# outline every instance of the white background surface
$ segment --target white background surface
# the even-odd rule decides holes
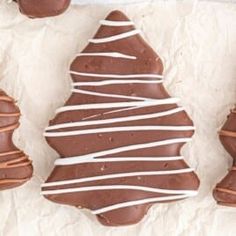
[[[140,4],[128,6],[72,6],[64,15],[50,19],[30,20],[19,13],[15,4],[7,4],[0,0],[0,87],[4,89],[17,100],[22,112],[21,126],[15,133],[14,138],[16,143],[32,158],[35,170],[33,179],[21,188],[0,192],[0,236],[7,236],[108,236],[144,236],[214,236],[218,235],[231,236],[236,235],[236,209],[216,206],[211,194],[213,187],[225,174],[232,160],[219,143],[217,131],[225,121],[226,116],[236,100],[236,5],[227,3],[215,3],[183,1],[158,2],[151,4]],[[195,168],[201,180],[201,188],[198,196],[181,202],[163,205],[156,204],[141,223],[135,226],[116,228],[107,228],[99,224],[88,212],[50,202],[40,196],[40,184],[49,174],[53,167],[53,162],[59,156],[49,148],[42,135],[44,128],[48,125],[48,120],[54,116],[55,109],[63,104],[70,93],[70,78],[68,74],[68,69],[73,56],[82,49],[98,27],[98,21],[106,16],[113,9],[122,9],[136,23],[137,27],[142,29],[146,38],[163,59],[165,66],[165,72],[166,78],[165,85],[172,96],[180,97],[181,101],[194,121],[197,131],[191,144],[185,146],[183,152],[188,163]]]

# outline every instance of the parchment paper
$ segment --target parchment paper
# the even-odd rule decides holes
[[[225,174],[231,163],[231,159],[219,142],[217,132],[224,122],[229,111],[236,101],[236,5],[231,3],[220,3],[189,1],[169,1],[125,6],[105,5],[72,6],[65,14],[54,18],[31,20],[20,14],[17,7],[14,3],[8,4],[0,0],[0,87],[4,89],[17,100],[22,112],[21,125],[14,135],[14,142],[30,156],[33,161],[35,170],[33,179],[21,188],[0,192],[0,236],[124,236],[212,236],[220,235],[229,236],[236,235],[236,209],[217,206],[211,195],[212,190],[215,185]],[[196,133],[192,142],[184,147],[183,152],[188,163],[195,168],[201,180],[201,187],[198,197],[171,204],[156,204],[140,224],[133,226],[118,228],[107,228],[97,223],[94,217],[84,210],[78,210],[72,207],[59,205],[48,201],[40,195],[40,185],[47,177],[52,170],[54,161],[58,156],[46,143],[42,134],[49,121],[54,115],[55,109],[63,105],[70,93],[70,77],[68,73],[69,66],[75,54],[83,48],[98,28],[98,21],[106,16],[112,9],[121,9],[129,16],[144,33],[144,36],[163,59],[165,66],[165,85],[172,96],[181,97],[180,104],[184,106],[194,121],[196,128]]]

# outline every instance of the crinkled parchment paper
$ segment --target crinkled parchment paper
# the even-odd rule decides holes
[[[63,15],[54,18],[31,20],[19,13],[15,4],[8,4],[0,0],[0,87],[4,89],[17,100],[22,112],[21,125],[14,135],[15,142],[32,158],[35,170],[33,179],[21,188],[0,192],[0,236],[124,236],[147,236],[214,236],[218,235],[231,236],[236,235],[236,209],[217,206],[211,195],[212,189],[219,180],[223,177],[231,163],[231,158],[225,151],[218,140],[217,131],[223,124],[230,109],[236,101],[236,4],[188,1],[160,1],[127,6],[101,5],[73,6]],[[95,218],[86,211],[56,204],[48,201],[40,195],[40,184],[46,179],[53,167],[54,161],[58,156],[46,143],[42,134],[49,121],[54,115],[55,109],[63,105],[70,93],[70,77],[68,73],[69,65],[75,54],[83,48],[98,28],[98,21],[106,16],[112,9],[121,9],[130,17],[143,32],[145,37],[161,56],[165,65],[165,85],[172,96],[180,97],[181,101],[192,118],[196,126],[196,133],[192,142],[184,147],[183,152],[188,163],[195,168],[201,180],[201,187],[198,197],[171,204],[156,204],[141,223],[135,226],[116,228],[107,228],[96,222]]]

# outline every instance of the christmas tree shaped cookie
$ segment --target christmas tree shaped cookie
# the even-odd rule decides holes
[[[232,110],[230,115],[229,115],[227,120],[219,134],[220,134],[220,140],[224,147],[231,156],[232,156],[233,160],[233,164],[232,168],[230,168],[228,173],[224,179],[219,183],[217,185],[215,189],[214,190],[213,195],[217,202],[219,204],[223,205],[236,207],[236,154],[236,108]]]
[[[184,161],[180,153],[180,149],[186,142],[190,141],[194,131],[193,123],[182,107],[177,106],[177,99],[169,96],[163,86],[163,66],[160,58],[140,36],[140,31],[135,28],[133,23],[122,12],[114,11],[106,19],[101,21],[101,26],[93,39],[89,39],[89,44],[82,52],[78,54],[71,67],[70,71],[73,81],[72,95],[63,107],[58,109],[56,117],[52,120],[45,133],[48,143],[60,154],[60,158],[55,163],[55,168],[46,182],[42,187],[42,193],[48,199],[55,202],[90,209],[92,213],[96,215],[102,224],[112,226],[133,224],[139,222],[153,204],[180,200],[196,195],[199,184],[199,180],[194,172]]]
[[[12,137],[14,130],[18,128],[19,124],[20,111],[14,103],[14,100],[6,95],[1,89],[0,92],[0,190],[3,190],[19,186],[23,184],[31,178],[33,170],[31,162],[25,154],[17,148],[15,146],[12,141]]]

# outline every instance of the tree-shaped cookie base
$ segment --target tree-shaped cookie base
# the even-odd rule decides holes
[[[177,99],[169,96],[162,84],[162,77],[163,66],[160,58],[148,45],[142,38],[139,30],[135,29],[133,24],[122,12],[114,11],[105,20],[101,21],[101,26],[93,39],[89,40],[89,44],[82,52],[78,54],[71,67],[71,73],[73,81],[72,95],[63,107],[57,110],[57,115],[51,122],[45,133],[48,142],[62,157],[56,161],[54,170],[42,188],[44,196],[54,202],[90,209],[98,218],[102,224],[112,226],[133,224],[139,222],[154,203],[180,200],[195,195],[199,185],[199,180],[193,171],[184,161],[180,153],[181,147],[190,140],[195,128],[183,108],[176,105]]]
[[[14,100],[6,95],[1,89],[0,92],[0,190],[4,190],[22,185],[30,179],[32,175],[33,169],[31,162],[25,154],[17,148],[15,146],[12,141],[12,137],[14,130],[18,128],[19,124],[20,111],[14,103]]]
[[[236,108],[234,109],[233,109],[222,129],[220,132],[220,140],[224,147],[231,156],[232,156],[233,160],[233,166],[230,168],[228,173],[217,185],[213,192],[213,195],[216,200],[218,204],[223,205],[229,206],[236,207],[236,153]]]

